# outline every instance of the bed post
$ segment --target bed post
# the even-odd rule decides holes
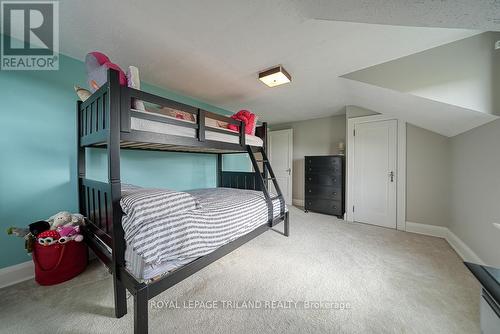
[[[256,128],[256,135],[262,139],[263,141],[263,148],[265,153],[267,154],[268,152],[268,146],[267,148],[268,143],[267,139],[268,135],[268,126],[267,122],[263,122],[261,126]]]
[[[108,70],[108,99],[107,103],[108,117],[109,130],[107,142],[108,166],[108,180],[110,187],[112,206],[112,243],[113,247],[112,256],[112,270],[114,290],[115,314],[118,319],[127,313],[126,295],[126,291],[121,274],[121,268],[125,267],[124,253],[125,249],[124,232],[121,224],[122,212],[120,204],[121,193],[120,168],[120,121],[121,105],[120,86],[118,72],[114,70]]]
[[[221,187],[222,183],[222,155],[223,154],[219,153],[217,155],[217,165],[216,169],[217,169],[216,181],[216,185],[217,187]]]
[[[148,288],[146,284],[142,283],[142,284],[138,286],[134,294],[134,334],[148,334]]]
[[[263,142],[262,149],[267,156],[268,153],[268,146],[267,148],[268,142],[267,138],[268,136],[268,126],[267,122],[263,122],[262,125],[256,128],[256,136],[257,136],[262,139]],[[268,172],[267,168],[263,168],[263,177],[265,181],[265,184],[267,187],[269,182],[267,180],[268,176]]]
[[[81,146],[81,138],[82,134],[81,127],[81,117],[80,110],[82,101],[77,101],[76,113],[76,117],[77,131],[76,130],[77,138],[77,187],[78,205],[79,213],[82,214],[84,206],[84,200],[81,195],[82,183],[82,178],[85,178],[86,172],[85,148]]]
[[[284,235],[287,237],[289,237],[289,211],[287,211],[285,212],[284,225]]]

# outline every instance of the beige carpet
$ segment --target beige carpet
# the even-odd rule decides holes
[[[348,224],[333,217],[312,213],[306,214],[295,208],[291,208],[291,237],[287,238],[271,230],[182,282],[156,298],[157,308],[150,307],[150,333],[426,333],[479,333],[479,285],[463,265],[460,259],[444,240],[361,224]],[[112,284],[110,277],[99,263],[92,263],[86,272],[73,280],[54,287],[41,287],[30,281],[0,291],[0,333],[132,333],[133,307],[129,301],[129,313],[122,319],[113,319]],[[296,301],[298,306],[285,309],[286,303],[264,304],[272,301]],[[211,301],[215,309],[190,308],[197,302],[209,306]],[[161,307],[163,302],[176,300],[178,308]],[[306,301],[324,301],[319,310]],[[229,301],[238,302],[239,309],[230,308]],[[246,301],[258,301],[253,309]]]

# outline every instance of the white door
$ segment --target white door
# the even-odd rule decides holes
[[[397,194],[396,180],[397,170],[397,120],[392,120],[354,124],[354,138],[353,151],[354,158],[353,181],[353,215],[354,221],[393,228],[397,227],[397,208],[396,204]]]
[[[293,129],[288,129],[286,130],[273,131],[269,132],[268,155],[271,166],[274,172],[279,186],[283,194],[286,204],[292,204],[292,170],[293,158],[292,160],[293,152]],[[270,180],[270,187],[271,191],[276,191]]]

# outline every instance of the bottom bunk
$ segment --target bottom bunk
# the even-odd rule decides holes
[[[183,192],[160,189],[144,188],[116,183],[106,183],[80,178],[80,201],[82,211],[88,219],[86,226],[83,230],[86,242],[98,257],[109,269],[113,276],[115,304],[115,314],[118,319],[127,313],[127,289],[134,297],[134,334],[147,333],[148,323],[148,301],[164,291],[268,230],[280,222],[284,222],[284,235],[289,236],[289,215],[281,195],[270,194],[265,190],[255,190],[228,188],[203,189]],[[245,185],[255,186],[255,182],[247,182],[251,173],[244,173]],[[224,175],[231,180],[235,178],[234,174]],[[236,180],[238,185],[240,174],[236,174]]]
[[[148,281],[156,279],[169,272],[185,265],[250,232],[260,226],[268,223],[268,207],[262,191],[225,188],[202,189],[185,192],[178,192],[160,189],[149,189],[126,185],[122,187],[121,205],[124,213],[122,223],[125,234],[126,247],[125,256],[127,270],[139,281]],[[273,218],[280,216],[280,204],[277,198],[273,203]]]

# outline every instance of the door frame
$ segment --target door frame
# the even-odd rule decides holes
[[[271,133],[278,132],[286,132],[288,133],[289,141],[289,145],[288,149],[290,156],[289,155],[290,167],[290,193],[291,191],[290,198],[290,203],[285,203],[292,206],[293,200],[293,171],[294,173],[293,164],[293,130],[294,129],[290,128],[288,129],[276,130],[272,130],[268,132],[268,153],[267,151],[269,162],[271,163],[272,157],[271,142]],[[276,175],[276,171],[274,170],[274,166],[271,164],[271,166]],[[285,201],[287,200],[285,197]]]
[[[354,148],[352,145],[354,142],[354,129],[356,124],[368,123],[380,121],[397,120],[397,163],[396,180],[397,184],[396,191],[396,216],[397,224],[396,229],[406,231],[406,122],[390,116],[382,115],[374,115],[372,116],[357,117],[347,119],[347,143],[346,147],[347,161],[346,171],[347,177],[346,184],[346,220],[350,222],[354,222],[354,213],[352,209],[354,201],[353,194],[353,188],[354,154]]]

